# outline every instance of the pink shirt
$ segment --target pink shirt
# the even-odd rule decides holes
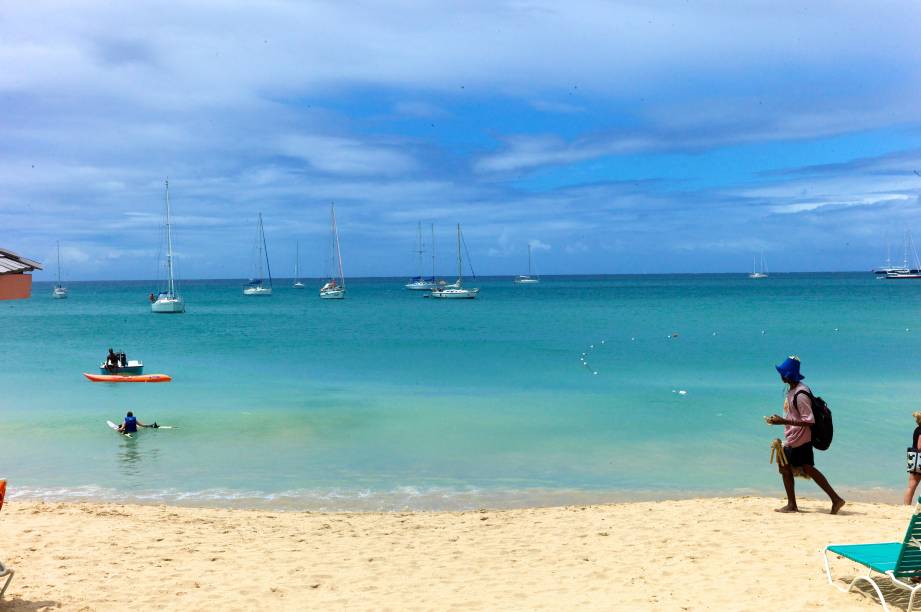
[[[784,419],[805,422],[812,424],[815,422],[809,395],[801,393],[797,399],[795,407],[793,404],[793,400],[796,393],[807,392],[811,393],[808,387],[803,384],[799,383],[787,393],[784,405]],[[796,448],[811,442],[811,426],[797,426],[785,425],[784,434],[787,447]]]

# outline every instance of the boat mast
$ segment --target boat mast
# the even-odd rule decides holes
[[[458,274],[458,283],[460,283],[462,276],[462,265],[461,242],[461,231],[460,226],[461,225],[457,224],[457,252]]]
[[[342,266],[342,261],[337,227],[334,206],[334,204],[331,204],[331,212],[332,226],[334,237],[337,260],[339,280],[341,288],[345,289],[344,280],[344,276]]]
[[[432,281],[435,282],[436,272],[436,255],[435,250],[434,227],[433,222],[430,227],[431,231],[431,239],[432,261]]]
[[[259,214],[259,229],[262,241],[262,249],[265,255],[265,261],[268,275],[270,290],[272,287],[272,279],[269,260],[268,258],[266,241],[265,240],[264,229],[261,215],[261,211]]]
[[[60,241],[57,241],[57,282],[58,286],[61,286],[61,268],[60,245]]]
[[[531,251],[531,245],[529,241],[528,246],[528,259],[529,263],[528,268],[528,276],[530,277],[532,272]]]
[[[168,246],[167,255],[168,283],[168,296],[171,298],[175,296],[174,291],[173,268],[172,250],[171,229],[171,215],[168,185],[168,178],[165,182],[166,221],[166,226]]]
[[[296,241],[296,251],[295,274],[295,282],[299,281],[298,280],[299,272],[299,241]]]

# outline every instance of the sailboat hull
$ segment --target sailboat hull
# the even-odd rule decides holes
[[[256,287],[249,287],[243,289],[243,296],[266,297],[272,295],[272,288]]]
[[[515,284],[523,285],[528,284],[538,284],[539,280],[534,278],[528,277],[519,277],[514,280]]]
[[[456,288],[442,289],[432,291],[431,298],[448,299],[471,299],[476,298],[479,290],[478,288],[471,289]]]
[[[151,304],[151,311],[155,313],[174,314],[185,312],[185,305],[181,298],[160,298]]]
[[[68,296],[68,290],[62,287],[58,287],[53,290],[52,298],[57,299],[66,299]]]
[[[320,299],[344,299],[345,295],[345,289],[337,289],[335,290],[321,290],[320,295]]]

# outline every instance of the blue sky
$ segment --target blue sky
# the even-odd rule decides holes
[[[120,7],[97,1],[4,3],[0,15],[0,245],[50,263],[59,239],[70,279],[151,278],[156,274],[165,177],[170,180],[181,274],[186,278],[243,278],[250,273],[256,213],[263,212],[274,273],[291,275],[297,239],[305,275],[322,275],[328,239],[328,206],[336,202],[347,276],[415,274],[413,253],[417,222],[435,223],[440,269],[451,270],[454,223],[462,223],[475,268],[479,274],[517,274],[525,269],[527,244],[533,244],[536,271],[547,273],[716,272],[748,270],[753,256],[763,250],[771,270],[864,270],[883,262],[888,241],[899,252],[904,231],[921,229],[921,47],[918,43],[921,6],[918,2],[652,2],[215,2],[131,3]],[[52,278],[53,265],[35,278]]]

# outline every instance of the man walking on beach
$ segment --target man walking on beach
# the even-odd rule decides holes
[[[785,513],[798,511],[794,487],[794,468],[800,468],[806,476],[812,479],[832,500],[831,514],[837,514],[846,501],[838,495],[821,472],[814,467],[814,462],[811,427],[815,422],[812,406],[812,391],[802,383],[804,376],[800,374],[800,359],[795,356],[790,356],[776,368],[784,383],[789,386],[785,397],[783,417],[775,414],[767,418],[768,423],[774,425],[784,425],[785,442],[783,449],[787,465],[778,464],[787,496],[787,505],[775,510]]]

